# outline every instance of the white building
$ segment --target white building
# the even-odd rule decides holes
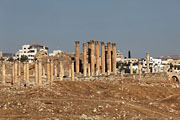
[[[48,52],[48,48],[44,46],[38,44],[34,44],[32,45],[23,45],[21,50],[20,50],[16,53],[16,57],[17,59],[21,59],[21,58],[23,55],[28,57],[30,63],[31,62],[34,60],[34,56],[39,52],[43,51]]]
[[[153,72],[163,72],[164,65],[162,64],[162,60],[160,59],[156,59],[152,57],[150,57],[149,66],[150,64],[150,71]],[[143,67],[143,71],[146,72],[146,66],[147,68],[146,59],[145,59],[142,61],[143,65],[142,63]]]
[[[62,51],[60,50],[53,50],[53,53],[49,53],[49,56],[55,56],[60,53],[62,53]]]

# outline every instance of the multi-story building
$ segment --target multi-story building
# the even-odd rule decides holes
[[[150,64],[150,72],[163,72],[164,65],[162,64],[162,60],[161,59],[157,59],[152,57],[150,57],[149,66]],[[146,72],[147,64],[146,63],[146,59],[142,59],[141,64],[142,62],[142,68],[143,66],[142,71],[142,72]]]
[[[21,50],[20,50],[16,53],[16,57],[17,59],[21,59],[21,58],[23,55],[28,57],[29,62],[32,62],[34,59],[34,57],[37,53],[42,51],[42,52],[46,51],[44,52],[48,52],[48,48],[44,46],[38,44],[35,44],[31,45],[23,45]]]

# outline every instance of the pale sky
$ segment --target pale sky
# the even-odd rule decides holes
[[[74,41],[79,40],[81,44],[89,40],[110,41],[117,43],[117,50],[120,50],[126,57],[129,49],[131,51],[132,57],[145,57],[147,51],[149,51],[151,56],[180,55],[180,0],[0,0],[0,49],[4,52],[10,52],[15,53],[25,44],[36,44],[34,43],[45,45],[49,47],[50,51],[58,49],[65,51],[74,52],[75,46]]]

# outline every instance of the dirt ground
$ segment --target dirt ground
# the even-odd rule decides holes
[[[18,87],[14,85],[7,84],[6,86],[0,85],[0,119],[21,120],[25,119],[40,120],[42,119],[47,120],[112,120],[176,120],[180,119],[180,83],[172,82],[163,82],[165,83],[139,81],[131,79],[124,79],[116,83],[93,82],[85,81],[56,81],[51,84],[44,85],[44,86],[23,87]]]

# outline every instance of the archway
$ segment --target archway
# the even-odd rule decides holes
[[[178,82],[179,82],[179,80],[177,76],[172,76],[172,80]]]

